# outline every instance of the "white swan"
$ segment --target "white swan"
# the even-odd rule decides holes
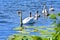
[[[45,15],[49,14],[48,13],[47,9],[45,9],[41,12]]]
[[[35,21],[34,18],[35,17],[29,17],[25,18],[22,22],[23,24],[32,23]]]
[[[52,7],[48,10],[50,11],[54,11],[54,8]]]
[[[20,24],[22,27],[22,24],[28,24],[33,23],[37,20],[36,19],[38,20],[39,19],[37,18],[41,16],[38,14],[38,10],[35,16],[32,16],[30,11],[30,16],[28,17],[23,20],[22,19],[22,12],[20,11],[18,11],[18,13],[20,17]]]
[[[43,13],[45,17],[49,16],[48,10],[45,4],[44,5],[42,12]]]
[[[28,23],[34,23],[37,19],[39,17],[36,16],[34,17],[29,17],[25,18],[22,22],[24,24],[28,24],[26,23],[30,24]]]

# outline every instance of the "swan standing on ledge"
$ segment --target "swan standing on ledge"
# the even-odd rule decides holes
[[[37,18],[41,16],[38,14],[38,10],[35,16],[32,16],[31,13],[32,15],[31,11],[30,14],[31,15],[23,20],[22,19],[22,12],[18,12],[18,13],[20,16],[20,26],[22,27],[23,24],[31,24],[35,22],[35,21],[39,19]]]

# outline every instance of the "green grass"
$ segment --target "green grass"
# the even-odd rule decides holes
[[[28,40],[26,39],[31,40],[42,40],[42,38],[38,36],[24,36],[17,34],[12,36],[11,36],[7,39],[10,40],[20,40],[24,39],[25,40],[25,39]]]

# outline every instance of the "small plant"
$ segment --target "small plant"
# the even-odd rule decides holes
[[[60,13],[58,13],[58,16],[60,16]]]
[[[54,14],[50,14],[49,17],[50,15],[50,19],[56,19],[56,15]]]
[[[58,20],[57,18],[60,16],[60,13],[58,13],[58,16],[58,17],[57,17],[57,15],[53,14],[50,15],[51,20],[52,19],[57,19],[55,20],[54,20],[52,24],[53,24],[55,28],[54,28],[56,32],[53,34],[53,40],[60,40],[60,21],[58,21],[59,19]],[[57,22],[59,23],[56,23]]]

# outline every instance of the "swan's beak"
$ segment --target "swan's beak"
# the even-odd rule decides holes
[[[18,15],[21,16],[19,15],[23,13],[20,11],[18,11]]]

